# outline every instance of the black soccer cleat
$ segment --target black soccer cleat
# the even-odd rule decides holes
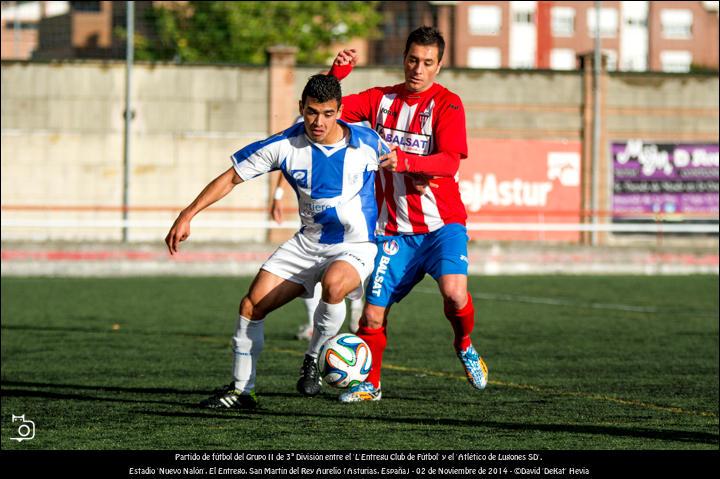
[[[300,369],[300,377],[297,383],[296,387],[300,394],[310,397],[315,396],[320,393],[321,387],[321,380],[316,359],[306,354],[301,368]]]
[[[254,409],[258,407],[258,400],[253,390],[248,393],[243,393],[235,389],[234,383],[230,383],[214,391],[213,395],[199,403],[199,407],[214,409]]]

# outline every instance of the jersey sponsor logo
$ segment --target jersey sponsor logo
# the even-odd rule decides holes
[[[388,128],[378,125],[377,130],[380,135],[387,143],[399,146],[404,152],[413,154],[426,155],[430,154],[430,136],[425,134],[413,133],[405,131]]]
[[[295,181],[298,186],[304,188],[308,188],[307,179],[307,169],[301,170],[290,170],[290,175]]]
[[[383,251],[388,255],[392,256],[396,254],[399,250],[399,245],[396,240],[391,240],[383,243]]]
[[[391,259],[389,256],[382,256],[378,265],[378,267],[373,281],[372,294],[377,297],[381,296],[382,285],[384,280],[384,276],[387,271],[388,265]]]
[[[333,207],[335,205],[312,203],[309,202],[301,206],[300,215],[304,217],[313,217],[317,214],[321,213],[326,210]]]
[[[393,116],[397,116],[397,112],[391,111],[388,109],[384,107],[382,107],[380,111],[386,115]]]

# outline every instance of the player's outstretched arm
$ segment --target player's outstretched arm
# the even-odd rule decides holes
[[[238,184],[242,183],[243,180],[238,176],[233,167],[231,167],[207,185],[193,202],[181,212],[173,224],[165,239],[165,242],[171,255],[178,253],[179,249],[179,243],[186,240],[190,234],[190,223],[194,216],[206,208],[224,197]]]

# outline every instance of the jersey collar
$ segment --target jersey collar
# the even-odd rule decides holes
[[[349,131],[348,146],[355,148],[360,148],[361,144],[359,137],[356,133],[357,126],[351,125],[347,123],[342,120],[338,119],[337,122],[349,129],[347,130]]]

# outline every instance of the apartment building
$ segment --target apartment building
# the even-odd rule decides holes
[[[368,53],[363,56],[363,63],[393,65],[400,63],[407,34],[421,24],[437,26],[445,35],[447,42],[445,64],[450,67],[544,69],[568,70],[577,68],[577,55],[593,50],[595,31],[599,29],[602,48],[609,70],[687,72],[693,70],[718,70],[718,1],[602,1],[597,15],[594,1],[539,1],[445,1],[379,2],[383,18],[380,28],[381,38],[373,41],[357,40],[352,45]],[[2,59],[104,58],[123,58],[124,42],[112,32],[125,24],[125,2],[95,1],[74,1],[70,2],[2,2]],[[143,10],[151,8],[153,3],[173,2],[137,2],[136,7],[136,30],[151,39],[155,36],[151,26],[146,24]]]
[[[688,1],[600,1],[599,16],[593,1],[508,1],[502,2],[458,2],[455,6],[455,21],[452,36],[454,42],[456,66],[476,68],[545,68],[565,70],[577,68],[577,54],[593,50],[595,33],[599,29],[602,52],[606,55],[609,70],[687,72],[694,68],[718,69],[718,2]]]
[[[2,1],[2,7],[1,58],[11,60],[25,60],[30,59],[38,44],[38,30],[39,24],[42,19],[66,14],[69,10],[69,2],[65,1],[42,2],[38,1],[30,2]]]

